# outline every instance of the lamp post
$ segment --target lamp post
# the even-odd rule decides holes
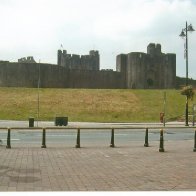
[[[185,50],[186,66],[186,86],[188,86],[188,32],[192,32],[195,31],[190,23],[190,25],[187,24],[187,21],[186,23],[186,28],[182,29],[182,31],[180,35],[180,37],[185,38]],[[188,97],[186,94],[186,103],[185,118],[185,126],[189,126],[188,121]]]
[[[38,72],[38,82],[37,86],[38,84],[37,89],[38,90],[37,93],[38,93],[37,96],[37,128],[38,126],[39,119],[40,113],[40,91],[39,93],[40,89],[40,62],[41,62],[39,59]]]

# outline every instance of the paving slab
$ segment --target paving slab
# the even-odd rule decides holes
[[[78,148],[54,145],[44,149],[42,148],[28,145],[18,144],[10,149],[6,149],[4,145],[0,147],[0,191],[51,191],[176,191],[187,190],[196,191],[196,154],[193,150],[193,140],[186,140],[182,141],[169,141],[165,142],[165,152],[159,153],[159,141],[150,142],[150,147],[144,147],[143,142],[133,142],[127,145],[123,145],[112,148],[105,146],[92,146]]]

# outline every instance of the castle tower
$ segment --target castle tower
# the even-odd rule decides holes
[[[156,53],[156,48],[154,43],[150,43],[147,47],[147,54],[152,55],[150,56],[154,56]]]
[[[176,55],[174,54],[166,54],[162,53],[161,49],[161,45],[159,44],[150,43],[147,47],[147,54],[143,53],[135,52],[130,53],[126,55],[122,55],[122,54],[117,56],[116,61],[117,71],[123,72],[127,72],[125,74],[125,79],[127,88],[146,89],[150,89],[171,88],[175,88],[176,68]]]
[[[161,55],[162,51],[161,53],[161,45],[160,44],[156,44],[155,51],[156,56],[157,55]]]
[[[57,65],[63,66],[61,65],[62,61],[62,56],[63,58],[62,51],[60,50],[58,50],[57,55]]]
[[[119,54],[121,55],[117,55],[116,60],[116,70],[117,72],[121,72],[125,73],[127,69],[127,55],[125,54]]]
[[[146,54],[144,53],[137,52],[133,52],[128,54],[127,63],[127,71],[126,75],[127,83],[127,88],[138,89],[144,89],[146,86],[146,63],[145,65],[146,59]]]
[[[91,58],[91,62],[92,70],[98,70],[96,71],[100,70],[100,60],[99,51],[93,50],[92,49],[89,53],[89,54]]]
[[[71,62],[71,69],[81,69],[80,56],[81,55],[73,54],[72,53]]]
[[[68,69],[86,70],[93,70],[98,71],[100,68],[100,61],[99,52],[94,50],[91,50],[89,53],[89,55],[82,55],[82,56],[75,54],[67,54],[67,52],[66,50],[60,51],[62,50],[58,50],[57,59],[57,64],[64,67]]]
[[[116,71],[119,72],[123,73],[123,74],[125,81],[125,86],[127,86],[127,55],[125,54],[121,54],[117,56],[116,59]]]
[[[165,59],[164,75],[165,79],[164,86],[164,88],[175,88],[176,82],[176,54],[173,54],[169,53],[171,54],[166,54],[164,59]]]

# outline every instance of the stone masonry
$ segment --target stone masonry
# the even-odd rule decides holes
[[[92,70],[99,71],[100,67],[99,56],[99,52],[97,51],[91,50],[89,53],[89,55],[80,55],[72,54],[67,54],[67,52],[66,50],[60,51],[62,50],[58,50],[58,59],[57,64],[64,67],[68,69],[86,70]]]
[[[176,71],[176,54],[165,54],[161,52],[161,45],[152,43],[147,46],[147,53],[136,52],[132,52],[128,54],[121,54],[117,56],[116,65],[117,71],[123,73],[124,77],[126,81],[126,88],[133,89],[131,88],[138,89],[154,89],[173,88],[175,87]]]
[[[18,62],[21,63],[36,63],[36,62],[32,56],[28,56],[27,58],[25,57],[18,59]]]
[[[117,56],[116,65],[116,71],[110,70],[100,70],[100,57],[98,51],[91,50],[88,55],[83,55],[67,54],[67,50],[58,50],[58,60],[57,65],[50,64],[36,63],[32,56],[30,57],[19,59],[17,64],[6,61],[0,61],[0,86],[9,87],[37,87],[39,75],[41,80],[40,87],[45,88],[84,88],[107,89],[164,89],[175,88],[176,72],[176,54],[165,54],[161,52],[161,45],[150,43],[147,48],[147,53],[136,52],[132,52],[128,54],[121,54]]]

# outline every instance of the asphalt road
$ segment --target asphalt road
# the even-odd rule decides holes
[[[46,130],[46,143],[49,145],[56,144],[63,145],[74,146],[76,142],[77,130],[67,128],[72,127],[91,127],[94,129],[81,129],[81,136],[80,134],[81,145],[85,146],[92,145],[109,145],[111,140],[111,129],[95,129],[101,127],[114,127],[116,126],[121,128],[131,127],[136,129],[115,129],[115,145],[119,146],[128,145],[133,141],[139,141],[144,142],[145,138],[145,127],[149,127],[149,132],[148,137],[149,141],[160,141],[160,129],[151,129],[150,127],[157,127],[161,125],[160,123],[97,123],[92,123],[70,122],[66,128],[66,129],[58,130]],[[182,128],[183,123],[177,123],[167,123],[164,129],[164,141],[194,140],[195,128]],[[11,130],[11,143],[16,144],[33,145],[33,144],[37,145],[41,144],[42,140],[42,130],[30,130],[18,129],[16,130]],[[0,120],[0,127],[28,127],[28,121],[4,121]],[[0,130],[0,135],[1,145],[6,145],[7,139],[7,130]],[[35,126],[38,125],[41,127],[49,127],[54,126],[54,122],[42,122],[35,123]],[[173,127],[172,129],[168,129],[167,126]],[[139,129],[139,127],[144,127],[144,129]]]
[[[89,130],[82,129],[80,137],[82,145],[109,145],[111,138],[111,131],[107,129],[99,130]],[[68,145],[72,146],[76,144],[77,130],[72,130],[67,129],[65,130],[46,130],[46,144],[53,144]],[[41,144],[42,140],[42,130],[11,130],[11,144]],[[122,130],[118,129],[120,130],[115,130],[114,134],[115,138],[115,144],[120,146],[127,145],[133,141],[144,141],[145,137],[145,130],[138,129],[130,130]],[[194,129],[181,129],[175,128],[177,129],[164,130],[164,141],[189,140],[194,140]],[[149,129],[148,137],[149,141],[159,141],[160,137],[159,129]],[[0,138],[5,145],[7,141],[7,130],[1,130],[0,134]]]

